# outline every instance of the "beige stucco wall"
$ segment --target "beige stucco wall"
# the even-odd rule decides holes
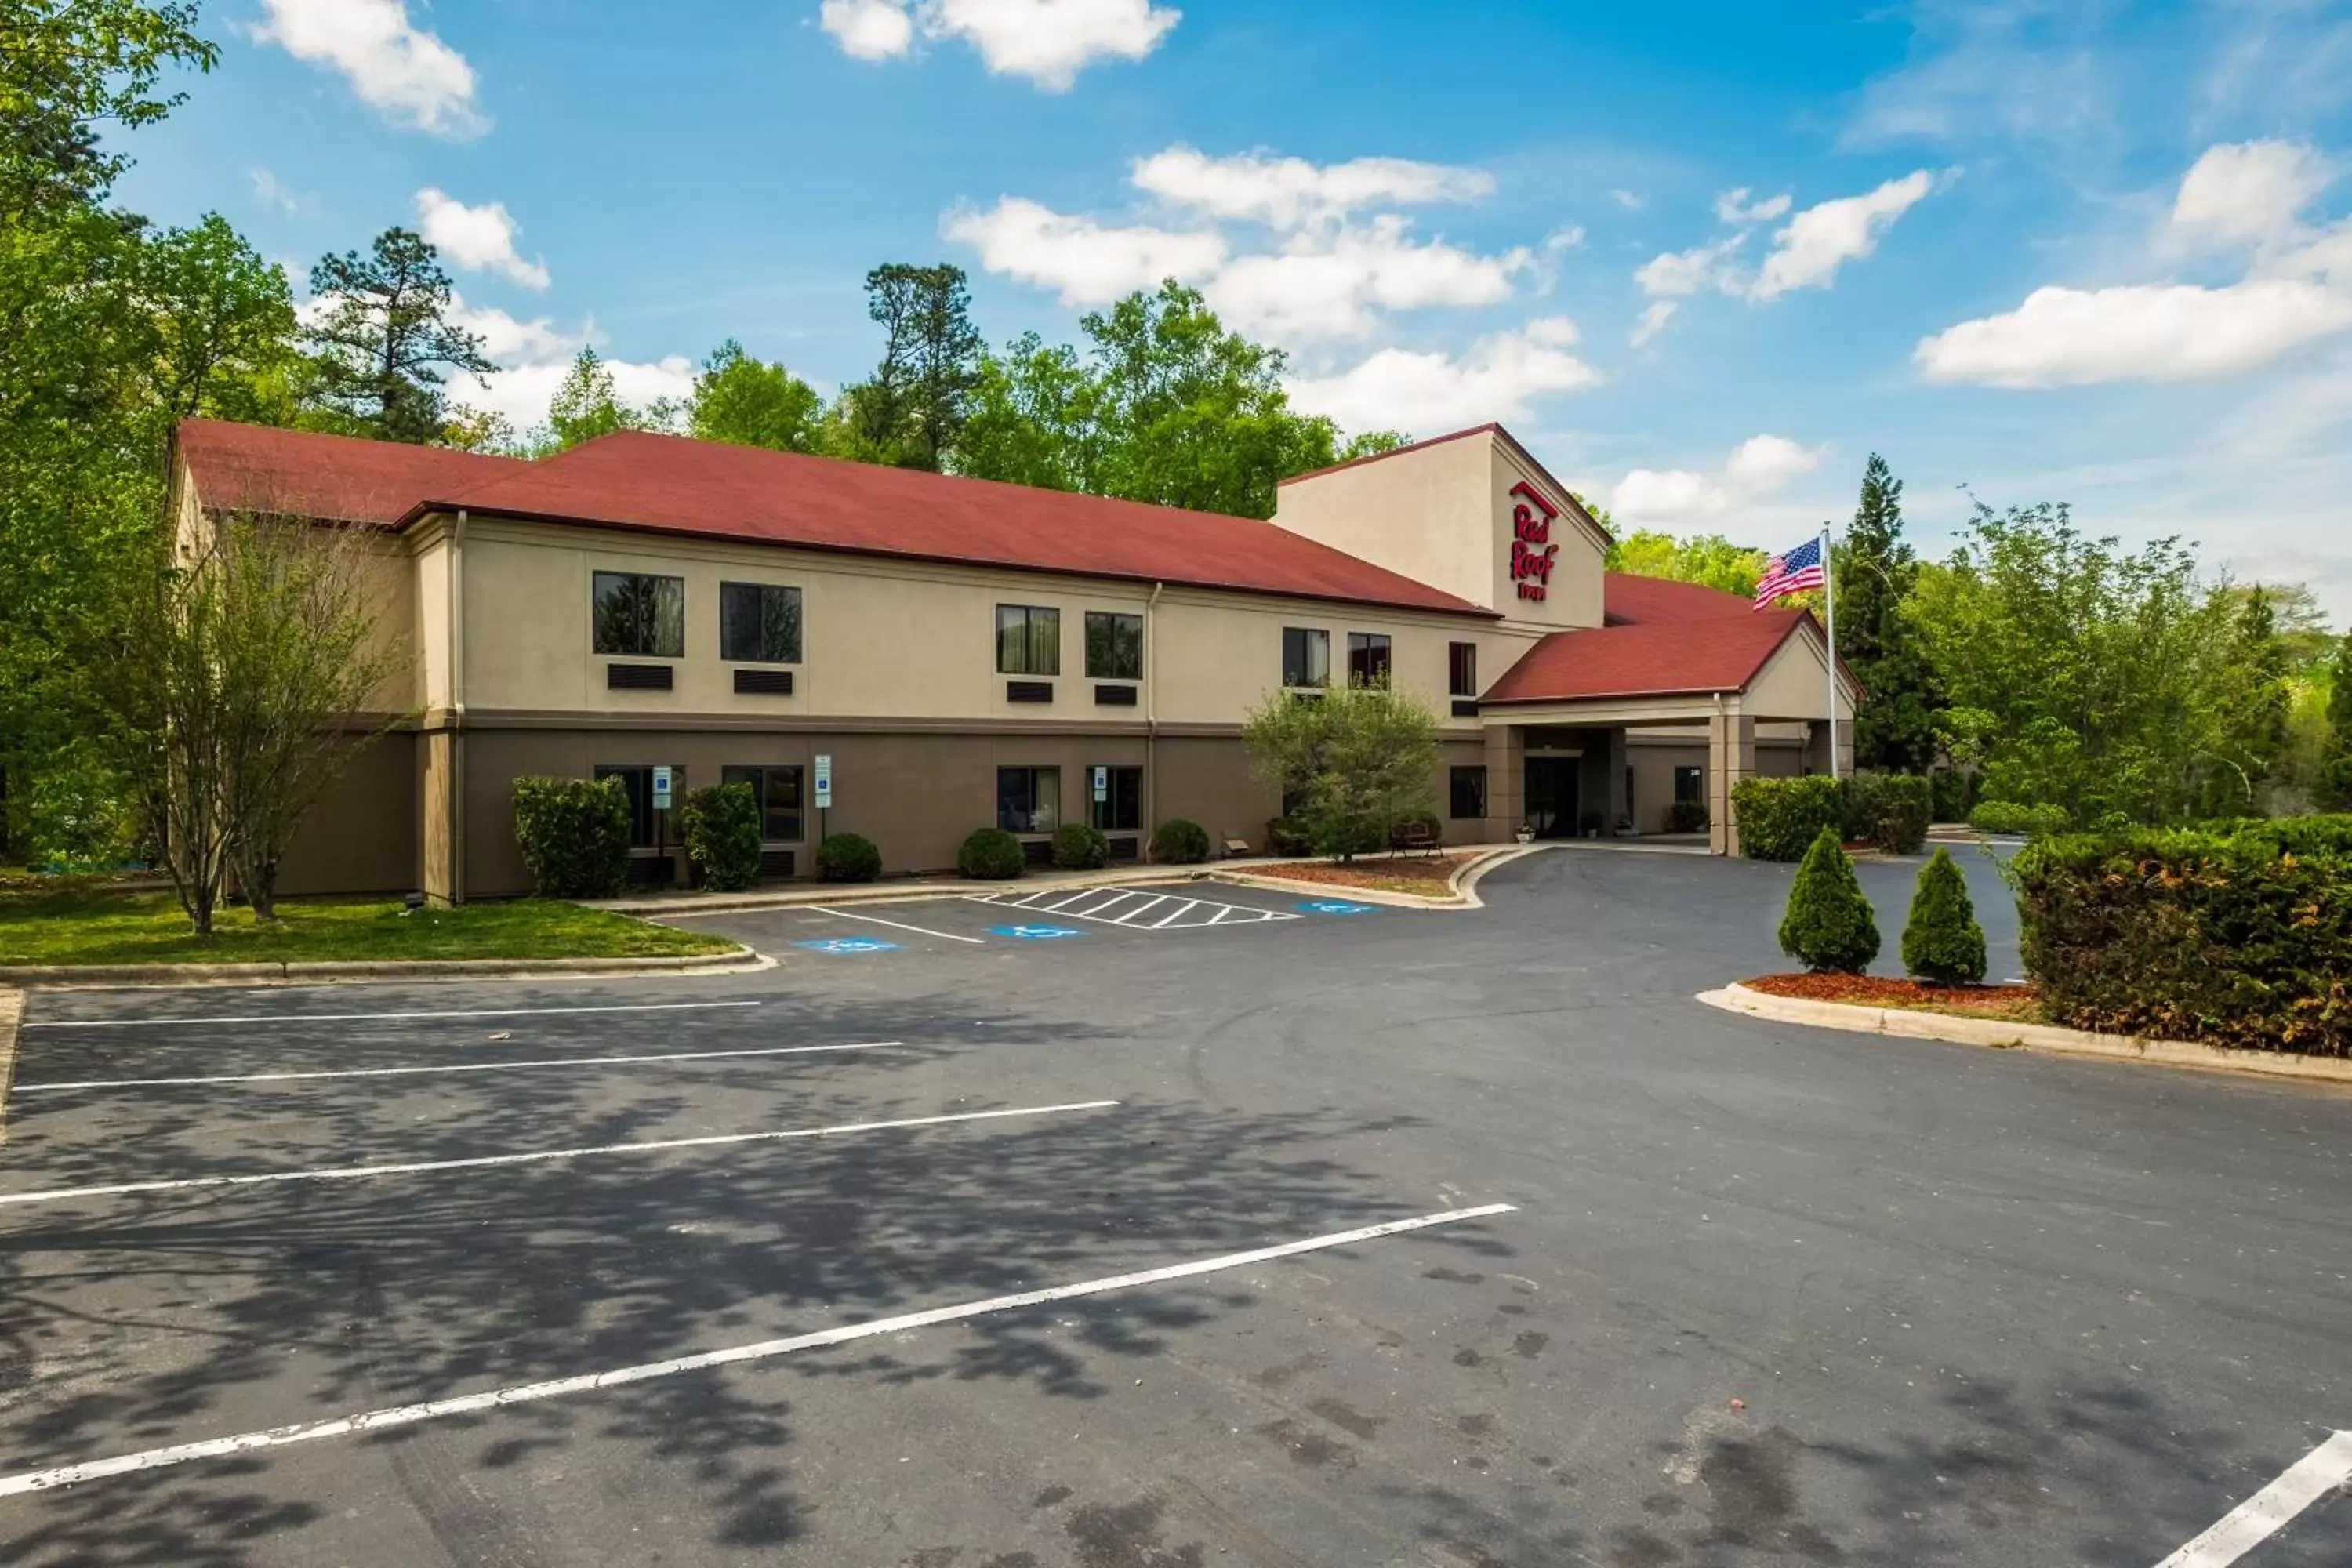
[[[1510,622],[1544,631],[1603,625],[1607,537],[1586,517],[1574,499],[1523,459],[1509,443],[1490,437],[1492,500],[1487,512],[1495,530],[1489,557],[1493,585],[1489,596],[1479,601],[1502,613]],[[1520,599],[1509,569],[1515,510],[1523,499],[1512,493],[1522,483],[1549,500],[1560,515],[1549,521],[1548,544],[1557,552],[1543,601]]]
[[[1830,702],[1826,641],[1818,627],[1808,621],[1783,643],[1748,688],[1744,704],[1747,711],[1760,718],[1827,720]],[[1843,730],[1851,727],[1854,704],[1851,682],[1839,681],[1838,721]]]

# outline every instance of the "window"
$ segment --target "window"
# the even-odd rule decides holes
[[[1368,687],[1387,685],[1391,671],[1391,639],[1387,635],[1350,633],[1348,639],[1349,658],[1349,678],[1351,685]]]
[[[1142,617],[1139,615],[1088,611],[1085,617],[1087,675],[1092,679],[1140,680],[1142,673],[1143,646]]]
[[[1693,765],[1677,765],[1674,771],[1674,799],[1676,804],[1696,805],[1704,800],[1703,768]]]
[[[1003,674],[1052,677],[1059,674],[1059,610],[1050,607],[1000,605],[997,608],[997,657],[999,672]]]
[[[1285,627],[1283,635],[1284,686],[1294,688],[1321,688],[1329,684],[1329,633],[1324,629]]]
[[[1139,830],[1141,818],[1141,768],[1113,766],[1104,769],[1108,785],[1104,799],[1092,799],[1093,769],[1089,767],[1087,776],[1089,792],[1091,826],[1105,832]]]
[[[1454,766],[1449,770],[1450,816],[1455,819],[1484,818],[1486,815],[1486,771],[1485,766]]]
[[[625,573],[596,572],[593,575],[593,651],[597,654],[677,658],[684,657],[684,582],[682,578]]]
[[[662,847],[658,832],[661,815],[653,808],[653,770],[651,766],[598,765],[594,770],[595,779],[619,778],[628,803],[630,820],[630,844],[633,848],[653,849]],[[683,770],[673,769],[673,801],[683,794]]]
[[[728,661],[797,665],[802,659],[802,592],[796,587],[723,582],[720,585],[720,658]]]
[[[1052,833],[1060,826],[1060,771],[1056,768],[1024,767],[999,767],[997,826],[1013,833]]]
[[[1449,646],[1449,695],[1457,698],[1475,698],[1479,693],[1476,673],[1476,644],[1453,641]]]
[[[721,784],[749,784],[760,808],[762,842],[799,843],[803,837],[802,770],[799,766],[728,766],[721,768]]]

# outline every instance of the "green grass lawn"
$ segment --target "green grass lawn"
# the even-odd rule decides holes
[[[169,894],[78,890],[0,891],[0,964],[101,964],[668,956],[725,952],[734,945],[728,941],[554,900],[529,900],[478,903],[404,914],[398,900],[342,899],[281,901],[279,920],[260,922],[244,907],[221,909],[209,939],[194,936],[175,899]]]

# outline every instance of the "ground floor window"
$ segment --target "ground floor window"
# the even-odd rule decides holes
[[[798,843],[804,837],[803,812],[803,769],[798,766],[763,766],[732,765],[721,769],[721,783],[749,784],[760,807],[762,842]]]
[[[653,767],[649,765],[599,765],[593,770],[596,779],[618,778],[628,802],[630,819],[630,844],[633,848],[653,849],[663,847],[659,833],[661,815],[654,809]],[[673,769],[673,801],[684,788],[682,769]]]
[[[1475,766],[1454,766],[1450,771],[1450,816],[1455,819],[1484,818],[1486,815],[1486,768]]]
[[[1100,798],[1090,799],[1092,826],[1105,832],[1139,830],[1140,823],[1142,770],[1139,767],[1110,766],[1100,770],[1105,775],[1106,787]],[[1090,794],[1095,769],[1089,768],[1087,777]]]
[[[1674,770],[1674,802],[1678,805],[1700,805],[1704,798],[1704,785],[1703,768],[1693,765],[1676,765]]]
[[[1056,767],[1000,767],[997,771],[997,826],[1013,833],[1052,833],[1061,823],[1060,772]]]

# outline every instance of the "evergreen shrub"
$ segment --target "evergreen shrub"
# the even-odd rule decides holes
[[[1087,870],[1101,868],[1109,863],[1109,845],[1107,837],[1089,824],[1067,821],[1056,830],[1052,844],[1052,863],[1058,868],[1067,870]]]
[[[1860,888],[1852,864],[1833,826],[1822,827],[1798,868],[1778,935],[1781,949],[1813,971],[1863,973],[1879,953],[1880,942],[1872,905]]]
[[[844,832],[826,836],[819,845],[815,860],[819,879],[831,883],[872,882],[879,878],[883,863],[877,847],[869,838],[859,834]]]
[[[1981,983],[1987,969],[1985,934],[1976,919],[1963,872],[1946,849],[1939,847],[1920,872],[1901,942],[1901,955],[1906,971],[1921,979],[1942,985]]]
[[[1209,859],[1212,846],[1207,831],[1198,824],[1186,819],[1176,818],[1161,823],[1154,834],[1150,845],[1150,857],[1154,862],[1171,864],[1198,864]]]
[[[517,839],[536,893],[542,897],[570,899],[618,897],[627,887],[631,819],[628,802],[619,779],[516,777],[512,790]]]
[[[680,812],[680,833],[692,862],[702,868],[704,887],[719,891],[739,891],[753,887],[760,879],[761,855],[761,821],[758,799],[750,784],[738,782],[688,791]]]
[[[1021,876],[1026,864],[1023,842],[1008,831],[992,826],[980,828],[968,837],[959,850],[958,869],[963,877],[983,879],[1013,879]]]

